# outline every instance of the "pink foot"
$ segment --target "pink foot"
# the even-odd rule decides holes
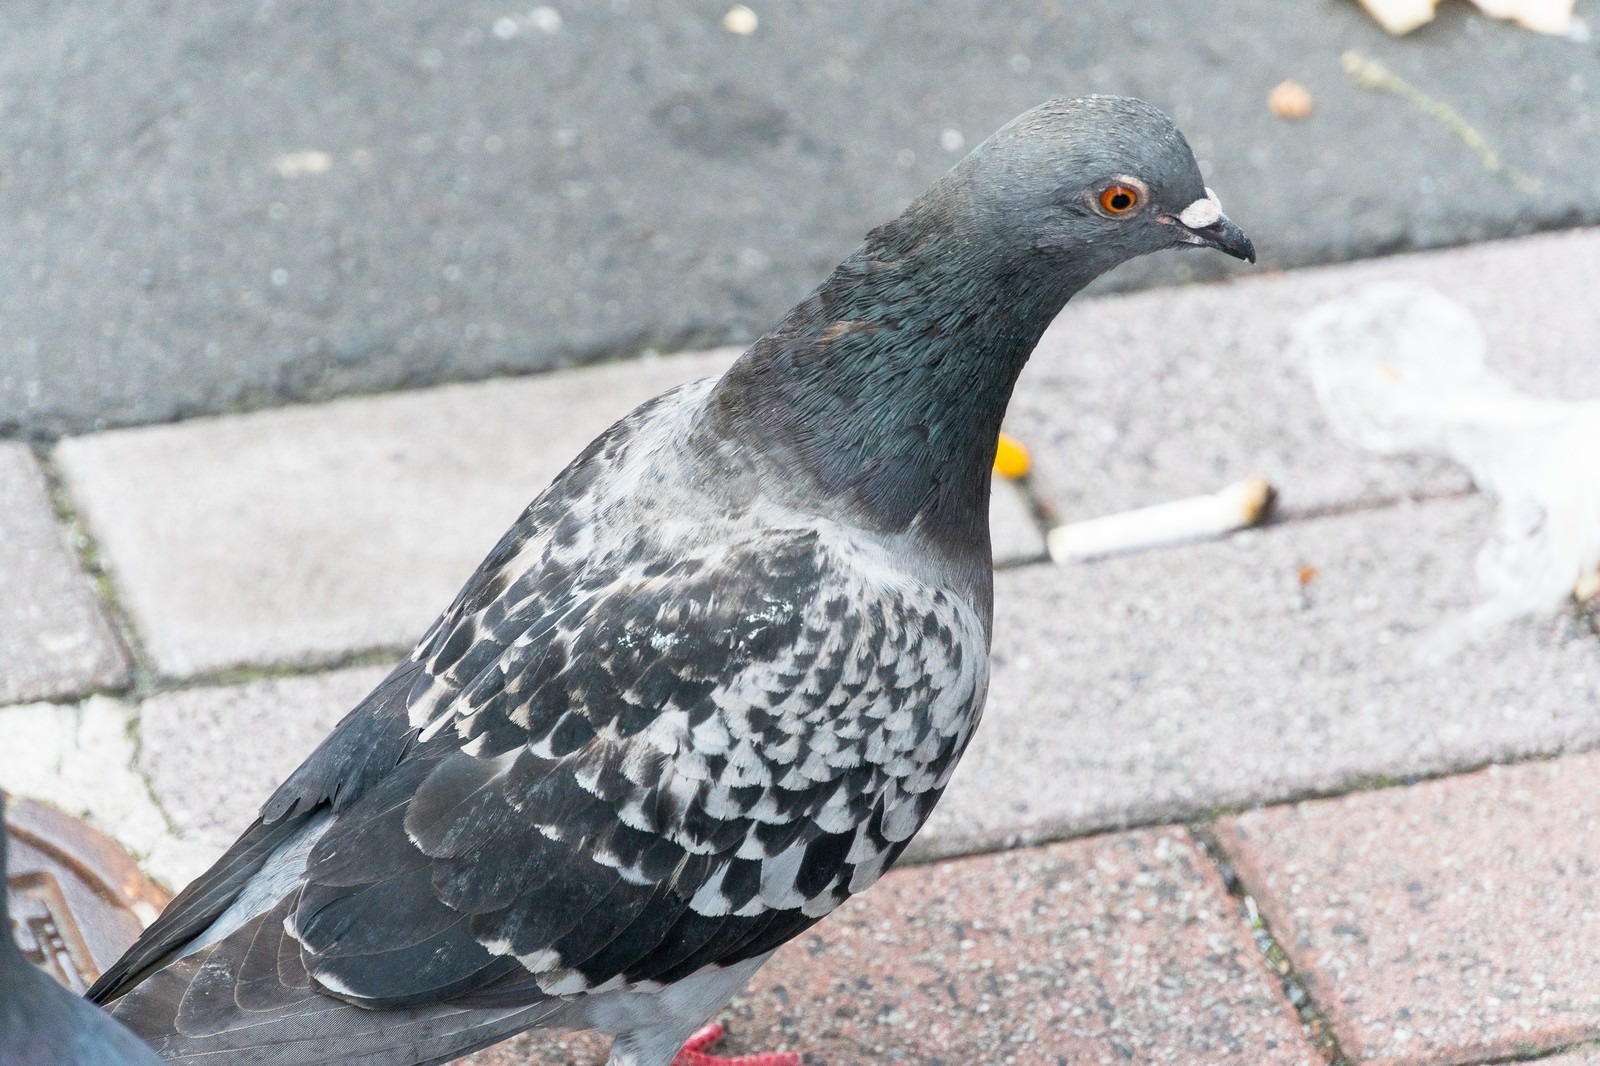
[[[706,1051],[724,1037],[726,1030],[722,1023],[713,1021],[704,1026],[689,1038],[673,1061],[672,1066],[802,1066],[801,1055],[791,1052],[781,1052],[731,1057],[723,1057],[710,1054]]]

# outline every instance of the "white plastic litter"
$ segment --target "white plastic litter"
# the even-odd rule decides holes
[[[1547,400],[1524,395],[1485,366],[1486,338],[1470,310],[1419,282],[1371,283],[1313,309],[1296,324],[1291,349],[1308,367],[1321,404],[1336,433],[1354,445],[1385,454],[1422,453],[1447,456],[1465,465],[1479,488],[1500,500],[1496,528],[1477,556],[1476,570],[1484,600],[1464,617],[1442,625],[1430,637],[1421,655],[1435,662],[1494,627],[1515,618],[1558,609],[1570,596],[1586,594],[1600,582],[1600,398],[1575,401]]]
[[[1570,32],[1574,22],[1574,0],[1472,0],[1483,13],[1494,18],[1512,20],[1530,29],[1547,34],[1561,35]],[[1432,20],[1438,0],[1361,0],[1363,5],[1385,30],[1394,35],[1403,35]]]

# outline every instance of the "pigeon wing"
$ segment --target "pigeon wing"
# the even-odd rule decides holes
[[[434,709],[407,758],[338,817],[312,850],[292,927],[313,980],[337,996],[368,1007],[404,1007],[446,1000],[501,1005],[607,987],[676,980],[705,967],[762,955],[811,924],[879,875],[927,816],[972,728],[984,685],[981,625],[971,610],[950,595],[907,581],[874,581],[860,559],[814,530],[774,530],[701,555],[634,571],[540,615],[522,635],[505,640],[504,627],[473,622],[474,640],[441,633],[428,677],[455,674],[446,701],[419,684],[414,705]],[[463,675],[454,669],[486,644],[500,651]]]
[[[413,705],[425,697],[434,707],[454,700],[468,669],[503,653],[514,637],[530,643],[540,630],[537,619],[556,619],[584,571],[579,566],[550,564],[553,536],[580,521],[587,502],[604,492],[606,473],[626,466],[638,436],[682,417],[709,383],[692,383],[648,400],[593,441],[518,518],[419,643],[417,650],[352,710],[262,806],[260,816],[212,866],[176,896],[158,918],[85,994],[96,1003],[110,1002],[186,951],[262,877],[269,862],[311,832],[324,808],[340,813],[386,779],[416,744]],[[463,660],[468,634],[474,655]]]

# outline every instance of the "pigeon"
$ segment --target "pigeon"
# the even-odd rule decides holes
[[[1051,319],[1089,281],[1138,254],[1196,245],[1254,261],[1254,247],[1205,186],[1187,141],[1160,110],[1135,99],[1101,96],[1047,102],[1010,121],[865,242],[719,377],[679,387],[643,404],[593,441],[526,509],[408,656],[269,797],[240,839],[183,893],[89,992],[172,1063],[438,1064],[531,1028],[595,1029],[612,1036],[609,1066],[653,1066],[708,1061],[697,1033],[780,947],[880,878],[928,817],[973,733],[987,692],[993,577],[987,511],[998,430],[1017,376]],[[728,1061],[798,1063],[793,1054]]]
[[[25,958],[13,940],[7,892],[5,794],[0,791],[0,1064],[7,1066],[161,1066],[154,1052],[101,1010],[67,990]]]

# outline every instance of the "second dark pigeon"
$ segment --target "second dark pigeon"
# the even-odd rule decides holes
[[[161,1066],[154,1052],[95,1006],[70,992],[25,958],[13,940],[7,893],[7,867],[4,793],[0,791],[0,1066]]]
[[[1132,98],[1092,97],[1049,102],[1011,121],[864,243],[719,378],[690,384],[645,403],[597,439],[531,504],[413,651],[270,798],[236,845],[187,889],[90,992],[173,1063],[440,1063],[532,1027],[595,1028],[614,1036],[610,1066],[658,1066],[704,1059],[682,1046],[778,948],[880,878],[928,817],[976,727],[987,689],[993,577],[987,516],[996,436],[1019,371],[1066,300],[1099,275],[1138,255],[1192,245],[1254,260],[1252,244],[1221,211],[1181,134],[1159,110]]]

